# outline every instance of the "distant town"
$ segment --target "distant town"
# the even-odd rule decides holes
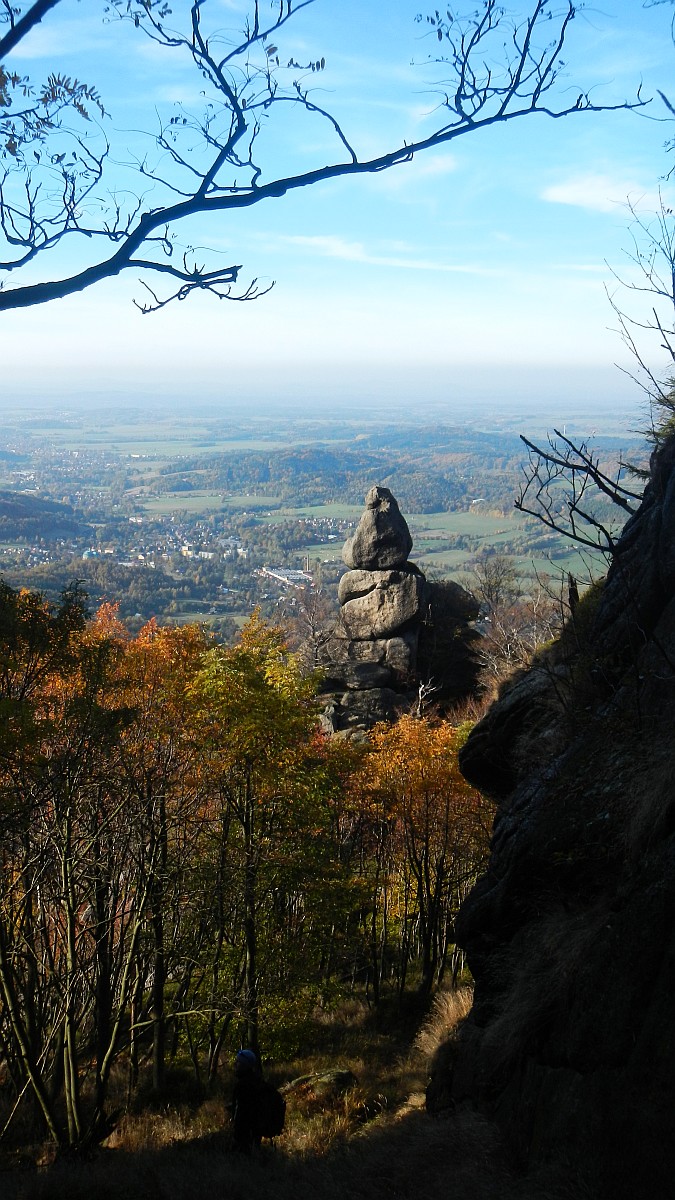
[[[408,519],[416,542],[413,557],[434,577],[462,575],[479,554],[495,549],[514,555],[523,569],[551,573],[580,568],[574,550],[560,536],[513,511],[524,453],[517,434],[454,427],[402,425],[360,431],[353,421],[322,422],[316,429],[284,419],[270,420],[263,433],[230,420],[183,423],[177,416],[153,421],[140,411],[121,428],[114,413],[78,413],[17,415],[0,430],[0,574],[13,586],[32,586],[52,599],[77,579],[95,607],[102,601],[115,602],[132,632],[152,617],[165,622],[205,621],[219,639],[230,640],[249,612],[258,605],[269,619],[292,607],[300,589],[314,589],[333,599],[342,570],[341,545],[358,520],[366,490],[376,482],[391,487]],[[634,439],[609,435],[601,440],[608,460],[644,452]]]

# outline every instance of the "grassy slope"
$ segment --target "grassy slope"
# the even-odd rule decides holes
[[[46,1163],[0,1172],[0,1192],[5,1200],[127,1200],[200,1200],[217,1196],[233,1200],[294,1200],[310,1196],[314,1200],[388,1200],[392,1197],[433,1200],[457,1197],[466,1200],[583,1200],[568,1180],[538,1180],[524,1187],[511,1172],[494,1125],[467,1109],[432,1118],[425,1112],[423,1089],[437,1047],[453,1032],[470,1001],[444,993],[412,1043],[404,1030],[378,1031],[357,1004],[339,1014],[339,1020],[316,1031],[326,1050],[271,1071],[278,1083],[327,1068],[348,1067],[357,1075],[358,1084],[340,1095],[306,1084],[287,1091],[287,1128],[282,1137],[249,1158],[234,1153],[222,1098],[211,1098],[198,1105],[175,1104],[125,1117],[106,1145],[90,1161]]]

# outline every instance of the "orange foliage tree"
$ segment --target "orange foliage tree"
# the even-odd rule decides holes
[[[325,930],[327,889],[336,883],[341,871],[331,852],[331,813],[329,799],[334,785],[328,741],[318,731],[314,679],[305,677],[279,629],[267,626],[255,612],[241,633],[239,644],[232,648],[214,647],[206,656],[193,693],[205,753],[204,768],[208,775],[211,803],[217,807],[222,852],[226,845],[230,886],[233,882],[237,900],[227,933],[219,929],[218,937],[236,938],[232,949],[239,964],[240,991],[237,1000],[243,1041],[258,1050],[261,1007],[287,1005],[289,994],[306,994],[315,970],[315,953]]]
[[[319,730],[315,680],[305,675],[280,632],[253,614],[235,647],[216,646],[200,627],[160,627],[152,621],[133,639],[108,604],[87,621],[82,595],[70,590],[58,606],[0,585],[0,859],[0,1051],[6,1072],[0,1090],[0,1131],[32,1113],[59,1146],[83,1150],[110,1129],[113,1067],[127,1066],[129,1094],[147,1072],[157,1095],[163,1092],[167,1063],[189,1055],[198,1082],[213,1083],[226,1044],[292,1050],[313,1007],[367,977],[376,1002],[384,980],[396,979],[401,996],[410,977],[426,997],[453,960],[452,917],[484,854],[490,813],[487,804],[459,775],[456,761],[461,732],[446,723],[403,717],[396,726],[378,726],[363,746],[325,738]]]
[[[459,772],[457,756],[465,732],[447,722],[403,716],[395,725],[381,724],[370,733],[370,749],[353,781],[353,789],[364,814],[370,842],[370,946],[372,986],[377,1000],[382,977],[392,956],[400,992],[404,990],[411,961],[417,964],[420,994],[427,997],[435,983],[442,981],[453,945],[453,922],[459,903],[474,880],[485,858],[492,815],[491,804],[466,782]],[[453,974],[457,973],[458,959],[455,955]]]

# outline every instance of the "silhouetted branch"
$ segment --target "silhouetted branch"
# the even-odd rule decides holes
[[[632,249],[626,253],[633,273],[627,278],[613,271],[621,290],[607,295],[617,319],[619,332],[637,367],[637,373],[621,368],[648,394],[651,403],[671,412],[673,407],[673,371],[675,367],[675,222],[673,210],[660,194],[658,211],[647,215],[641,214],[629,199],[628,206],[632,219]],[[656,335],[658,350],[665,352],[670,369],[656,368],[647,359],[647,355],[641,345],[642,334]],[[649,296],[652,301],[645,310],[626,311],[625,302],[630,293]],[[649,346],[649,355],[653,355],[653,346]]]
[[[535,113],[543,113],[555,119],[580,113],[644,107],[642,98],[609,105],[595,104],[586,91],[556,104],[554,96],[563,66],[560,56],[576,9],[569,0],[557,11],[552,0],[536,0],[525,22],[513,22],[495,0],[482,0],[478,12],[467,18],[452,14],[427,18],[443,54],[430,60],[450,72],[452,87],[444,81],[437,128],[428,136],[363,160],[336,118],[312,98],[306,81],[326,67],[323,57],[300,64],[292,58],[284,65],[276,41],[287,21],[314,0],[275,0],[269,22],[263,21],[259,0],[255,0],[242,37],[227,45],[221,30],[206,31],[204,24],[205,0],[192,0],[184,31],[164,0],[112,0],[108,9],[171,53],[188,59],[208,86],[203,113],[195,114],[184,105],[162,120],[153,141],[158,157],[131,157],[120,167],[153,184],[152,207],[141,194],[122,200],[102,190],[109,145],[99,129],[85,140],[56,123],[52,153],[35,152],[35,162],[15,161],[0,179],[0,230],[7,246],[0,267],[8,277],[0,286],[0,310],[21,308],[68,296],[131,268],[166,275],[166,259],[176,251],[175,234],[157,236],[158,229],[174,230],[185,218],[214,215],[252,206],[328,180],[385,171],[462,136]],[[262,123],[288,105],[327,126],[337,143],[336,160],[305,171],[265,180],[265,172],[254,151]],[[145,313],[201,289],[229,299],[248,299],[263,293],[253,285],[236,294],[230,290],[241,267],[230,266],[223,270],[187,269],[184,263],[167,272],[182,281],[179,290],[162,300],[149,288],[154,303],[137,305]],[[89,265],[67,276],[11,286],[8,279],[65,239],[75,239],[89,251]],[[88,106],[100,104],[95,93],[68,79],[59,99],[88,121]],[[102,238],[112,243],[110,253],[92,251]],[[21,20],[39,20],[35,4]],[[147,249],[161,247],[157,261]]]
[[[17,11],[8,0],[3,0],[3,9],[10,27],[7,33],[0,38],[0,60],[1,62],[42,19],[50,9],[54,8],[61,0],[38,0],[27,10],[25,14],[17,19]]]
[[[554,430],[555,439],[549,436],[547,447],[539,447],[521,434],[521,438],[528,451],[528,461],[523,470],[524,480],[515,503],[516,509],[539,520],[550,529],[567,537],[584,546],[612,553],[615,545],[614,532],[597,514],[597,501],[604,497],[628,515],[636,511],[642,494],[624,486],[620,481],[623,468],[620,464],[614,477],[601,469],[598,456],[582,441],[578,445],[558,430]]]

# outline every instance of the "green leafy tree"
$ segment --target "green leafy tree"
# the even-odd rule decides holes
[[[326,851],[330,819],[326,796],[330,778],[324,764],[324,746],[317,729],[314,681],[303,674],[296,658],[289,652],[280,629],[267,626],[256,612],[243,629],[239,644],[231,648],[216,647],[207,654],[193,692],[202,734],[209,751],[209,789],[227,815],[230,871],[236,876],[240,905],[242,968],[241,1021],[247,1045],[259,1049],[261,1004],[267,1000],[275,977],[278,989],[288,982],[281,967],[285,955],[297,961],[292,945],[303,944],[312,922],[308,914],[312,876],[319,876]],[[308,979],[292,981],[299,986]]]

